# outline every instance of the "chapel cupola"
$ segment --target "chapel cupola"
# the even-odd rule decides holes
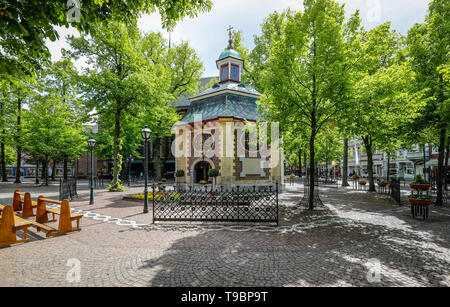
[[[233,49],[232,34],[232,29],[231,25],[227,30],[229,31],[229,36],[228,47],[220,54],[219,58],[216,62],[217,67],[219,70],[219,83],[228,82],[234,82],[241,83],[241,73],[244,66],[244,61],[240,55],[237,51]]]

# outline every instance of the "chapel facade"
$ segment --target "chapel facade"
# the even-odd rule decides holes
[[[176,124],[173,128],[175,136],[174,150],[175,154],[176,170],[183,170],[185,175],[177,179],[179,184],[193,185],[211,183],[212,179],[208,174],[210,169],[216,169],[218,173],[215,184],[226,186],[254,186],[282,184],[284,176],[284,162],[280,139],[272,134],[271,143],[267,144],[260,121],[263,121],[257,105],[260,95],[256,90],[245,85],[241,80],[241,75],[244,68],[244,61],[238,52],[233,49],[230,35],[229,45],[220,55],[216,63],[219,73],[219,81],[190,100],[189,108],[180,123]],[[267,134],[271,134],[271,128],[267,128]]]

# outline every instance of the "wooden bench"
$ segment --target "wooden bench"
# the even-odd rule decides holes
[[[15,190],[14,192],[13,201],[13,205],[14,211],[22,211],[21,217],[25,218],[34,216],[33,209],[33,208],[37,207],[37,203],[36,201],[32,201],[31,196],[29,192],[20,192],[19,190]],[[23,196],[23,201],[21,197],[21,196]]]
[[[39,196],[37,203],[36,219],[32,226],[36,227],[38,231],[42,231],[46,233],[46,237],[55,236],[67,233],[81,230],[80,225],[80,219],[84,216],[80,214],[71,213],[69,203],[67,199],[60,201],[44,198],[43,196]],[[56,222],[55,214],[59,216],[58,229],[43,224],[51,222]],[[57,204],[61,206],[61,208],[51,209],[46,209],[46,203],[50,203]],[[77,223],[76,229],[72,227],[72,221],[76,221]],[[47,217],[50,212],[53,215],[51,220]]]
[[[12,244],[21,243],[29,241],[29,238],[27,237],[28,231],[28,227],[32,226],[32,222],[23,219],[19,217],[14,214],[14,210],[12,206],[3,206],[2,211],[0,222],[0,247],[7,246]],[[24,235],[23,239],[17,240],[16,232],[19,230],[23,230]]]

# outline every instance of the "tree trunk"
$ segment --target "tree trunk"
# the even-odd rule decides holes
[[[18,142],[17,149],[16,172],[16,176],[14,184],[15,183],[21,183],[20,176],[21,178],[20,166],[21,168],[21,155],[22,151],[21,144],[21,100],[20,97],[17,101],[18,112],[17,115],[17,137],[16,141]]]
[[[325,164],[325,181],[328,182],[328,162],[326,159]]]
[[[67,166],[68,162],[67,157],[64,157],[63,162],[63,179],[67,179]]]
[[[53,160],[52,169],[51,181],[55,181],[56,166],[56,162],[57,161]]]
[[[423,178],[426,180],[431,181],[431,173],[429,177],[426,176],[426,165],[425,167],[426,163],[426,144],[424,144],[423,147]]]
[[[363,138],[367,156],[367,169],[369,185],[369,192],[376,192],[375,183],[374,184],[373,165],[373,155],[372,148],[373,144],[371,136],[367,136]]]
[[[302,175],[302,150],[299,150],[298,156],[299,162],[299,176],[301,179]]]
[[[313,210],[314,208],[314,202],[315,180],[315,165],[314,161],[315,157],[315,132],[315,118],[312,123],[312,127],[310,139],[310,157],[309,166],[310,168],[309,173],[310,187],[309,192],[310,190],[309,201],[309,210]]]
[[[386,154],[388,155],[387,168],[387,174],[386,179],[389,183],[389,179],[390,165],[390,153]]]
[[[116,111],[115,122],[114,144],[114,160],[113,175],[112,188],[113,190],[118,188],[119,184],[119,176],[121,169],[122,161],[121,163],[121,158],[119,152],[120,127],[120,119],[121,111],[119,107],[118,107]]]
[[[48,160],[46,159],[43,163],[44,169],[44,173],[45,185],[48,186]]]
[[[45,179],[46,167],[45,163],[44,162],[43,160],[42,162],[42,170],[41,179]]]
[[[445,161],[444,174],[444,180],[445,184],[444,186],[445,190],[448,190],[448,174],[447,176],[448,170],[449,154],[450,146],[449,141],[450,143],[450,139],[447,140],[446,155]]]
[[[439,152],[438,163],[437,184],[437,189],[436,206],[442,206],[443,204],[443,195],[444,163],[445,148],[446,138],[446,129],[441,129],[440,137]]]
[[[8,181],[7,178],[6,165],[5,148],[5,144],[3,143],[1,143],[1,150],[0,148],[1,154],[0,152],[1,158],[0,157],[1,162],[0,163],[1,163],[0,168],[1,166],[1,172],[2,182],[6,182]]]
[[[17,147],[17,151],[16,166],[16,174],[14,183],[21,183],[20,177],[21,179],[21,171],[20,173],[21,166],[21,147]]]
[[[3,127],[2,134],[3,132],[2,141],[0,147],[0,162],[1,172],[2,182],[7,182],[6,162],[5,145],[4,141],[5,143],[4,137],[6,136],[6,132],[4,128],[4,116],[3,118],[4,112],[4,108],[3,101],[0,105],[1,115],[0,113],[1,119],[1,126]]]
[[[344,152],[343,161],[342,180],[342,187],[346,187],[349,186],[348,179],[348,139],[346,138],[344,138]]]
[[[154,157],[154,164],[156,176],[156,181],[159,181],[162,177],[162,168],[161,163],[162,165],[161,156],[161,145],[162,141],[161,138],[157,138],[156,141],[156,145],[155,145],[157,149],[156,151],[156,155]]]

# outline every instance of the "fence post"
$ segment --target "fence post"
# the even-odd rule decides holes
[[[279,190],[278,185],[278,181],[276,181],[276,204],[277,220],[277,226],[279,226],[279,216],[278,201],[278,192]]]
[[[152,185],[152,224],[154,224],[155,214],[155,187],[153,183]]]

